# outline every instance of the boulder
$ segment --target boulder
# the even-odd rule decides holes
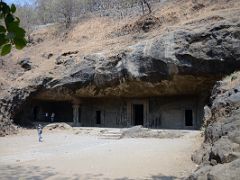
[[[125,129],[122,131],[121,138],[178,138],[183,136],[184,134],[185,136],[185,132],[180,131],[176,130],[169,131],[161,130],[155,130],[142,127],[144,126],[138,125],[140,126],[136,126],[129,128]]]
[[[240,176],[240,159],[233,161],[232,162],[228,164],[222,165],[221,164],[213,167],[209,173],[208,171],[207,178],[207,179],[212,180],[238,180]]]
[[[73,128],[71,126],[65,123],[52,123],[47,125],[43,128],[46,130],[70,130]]]
[[[212,167],[213,166],[207,165],[202,167],[201,167],[196,170],[192,175],[187,178],[187,180],[206,180],[208,179],[207,174],[211,171]]]
[[[25,70],[28,71],[32,69],[31,61],[30,60],[32,59],[28,58],[26,58],[22,59],[18,64],[22,66],[21,67]]]

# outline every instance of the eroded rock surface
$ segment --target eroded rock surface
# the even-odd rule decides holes
[[[73,61],[67,67],[64,72],[59,78],[56,78],[48,84],[48,89],[61,87],[72,90],[74,95],[81,96],[143,96],[187,94],[198,94],[207,90],[207,92],[214,82],[224,74],[228,74],[240,68],[240,41],[238,34],[240,31],[240,21],[234,22],[223,20],[212,25],[206,25],[200,28],[192,25],[185,28],[176,28],[176,30],[160,35],[152,39],[143,41],[131,46],[123,48],[118,54],[110,56],[104,52],[87,55],[78,63],[72,63],[79,57],[75,54],[67,55],[63,57],[57,57],[64,62]]]
[[[189,179],[207,179],[212,180],[239,179],[240,173],[240,73],[238,72],[217,83],[213,90],[212,95],[212,102],[211,111],[212,115],[210,119],[205,122],[206,129],[205,130],[205,139],[204,143],[201,148],[193,155],[192,159],[200,165],[198,169]]]

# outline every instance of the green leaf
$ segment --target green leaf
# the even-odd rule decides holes
[[[7,31],[10,32],[14,32],[17,27],[18,29],[18,24],[16,22],[12,22],[8,24],[7,27]]]
[[[25,31],[24,29],[19,27],[18,24],[18,22],[13,22],[11,23],[7,26],[8,33],[9,32],[10,34],[10,32],[15,34],[14,38],[15,37],[22,38],[24,37],[26,32]]]
[[[11,24],[14,20],[14,18],[12,14],[7,14],[6,18],[5,19],[6,26],[8,27],[10,23]]]
[[[4,17],[4,16],[1,12],[0,14],[0,19],[3,19]]]
[[[15,32],[16,36],[20,38],[21,36],[22,38],[25,37],[25,33],[26,33],[24,29],[19,27],[15,30]]]
[[[5,15],[9,13],[10,11],[10,7],[4,2],[2,2],[0,3],[1,7],[0,5],[2,13],[1,14],[3,13]]]
[[[6,35],[1,33],[0,36],[0,46],[1,46],[9,42],[9,41],[6,37]]]
[[[13,40],[16,36],[14,32],[8,32],[6,36],[7,39]]]
[[[1,52],[1,56],[4,56],[10,53],[11,51],[12,45],[10,44],[6,44],[2,46]]]
[[[11,12],[14,13],[16,12],[16,7],[13,3],[11,6]]]
[[[14,38],[14,42],[16,49],[20,50],[24,48],[26,46],[27,42],[25,38]]]
[[[15,21],[18,25],[18,27],[20,23],[20,19],[17,17],[15,17]]]
[[[0,26],[0,33],[5,33],[6,31],[5,27],[1,25]]]

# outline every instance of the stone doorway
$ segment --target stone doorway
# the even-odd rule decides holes
[[[144,125],[144,105],[142,104],[133,104],[133,118],[135,127],[137,125]]]
[[[186,110],[185,111],[185,126],[188,127],[193,127],[193,111],[190,109]]]
[[[96,111],[96,123],[97,125],[101,125],[102,124],[101,121],[101,111]]]

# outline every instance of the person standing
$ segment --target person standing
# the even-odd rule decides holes
[[[39,142],[42,142],[42,127],[40,123],[37,128],[38,134],[38,138]]]
[[[55,115],[54,111],[51,115],[51,121],[53,124],[55,116]]]
[[[46,112],[45,115],[45,120],[47,123],[49,119],[48,118],[48,112]]]

